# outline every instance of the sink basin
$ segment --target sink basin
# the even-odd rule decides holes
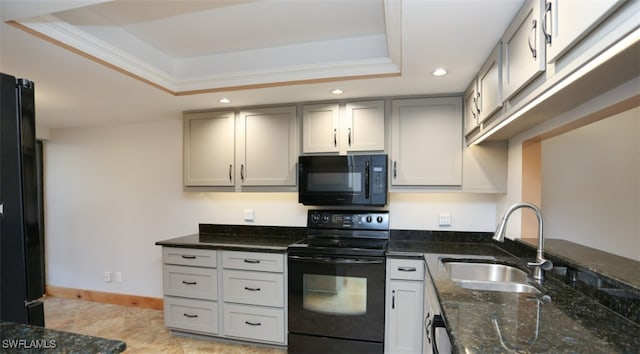
[[[529,293],[540,294],[539,290],[527,281],[528,274],[520,269],[506,264],[484,263],[475,261],[471,262],[449,260],[443,260],[444,266],[450,277],[458,286],[467,289],[493,291],[520,293]]]

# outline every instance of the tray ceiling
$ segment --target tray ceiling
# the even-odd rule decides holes
[[[364,1],[335,1],[229,0],[207,1],[121,1],[102,2],[33,17],[16,20],[15,25],[175,94],[200,93],[210,91],[288,84],[307,81],[362,77],[400,76],[401,14],[399,1],[370,0]]]
[[[176,1],[165,0],[0,0],[0,71],[35,81],[39,132],[60,128],[180,119],[184,110],[214,109],[334,100],[461,94],[495,46],[523,2],[519,0],[262,0],[255,1],[195,0]],[[447,68],[449,74],[440,78],[431,73],[439,67]],[[345,92],[337,97],[330,92],[338,87]]]

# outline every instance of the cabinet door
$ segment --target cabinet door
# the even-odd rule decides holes
[[[544,38],[541,27],[541,22],[543,6],[543,0],[527,0],[505,33],[502,40],[503,46],[503,63],[502,80],[503,98],[508,99],[524,86],[544,71],[546,67]]]
[[[385,353],[422,353],[423,309],[423,295],[424,283],[421,281],[406,281],[394,280],[389,282],[387,293],[387,305],[389,317],[388,319],[387,336],[385,340]]]
[[[545,32],[549,35],[547,38],[547,62],[554,62],[572,46],[598,24],[620,4],[624,2],[623,0],[586,0],[582,1],[568,0],[546,0],[545,25]]]
[[[462,180],[462,97],[443,97],[435,98],[396,100],[392,101],[391,144],[391,186],[460,185]]]
[[[501,44],[499,42],[479,72],[478,77],[478,88],[480,96],[479,101],[480,110],[479,117],[479,123],[482,123],[496,112],[502,105],[502,80],[501,59],[502,55]]]
[[[347,151],[384,151],[385,139],[384,108],[384,100],[377,100],[379,101],[355,102],[346,104],[346,115],[344,121],[344,126],[341,130],[343,137],[342,141],[345,145]]]
[[[451,353],[453,352],[446,328],[441,327],[431,328],[434,323],[434,315],[442,315],[442,313],[435,290],[432,278],[430,276],[428,270],[424,273],[426,274],[424,284],[424,300],[425,326],[421,327],[424,332],[423,338],[424,354],[441,353]],[[431,337],[435,335],[435,339]],[[433,349],[437,346],[436,350]]]
[[[201,113],[185,113],[184,118],[184,182],[185,186],[231,186],[235,183],[233,178],[234,166],[234,112],[205,112]]]
[[[338,104],[319,104],[317,105],[308,105],[303,107],[303,116],[302,120],[303,130],[303,153],[330,152],[338,152],[339,134],[339,108]]]
[[[477,87],[477,80],[474,78],[469,87],[465,93],[464,98],[464,134],[466,135],[475,130],[478,126],[478,120],[479,110],[478,101],[479,97]]]
[[[297,141],[297,127],[296,106],[261,109],[241,112],[238,118],[236,134],[238,143],[239,181],[242,186],[296,186],[296,181]]]

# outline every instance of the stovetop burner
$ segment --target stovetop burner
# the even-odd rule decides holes
[[[309,210],[307,223],[308,231],[308,238],[289,247],[289,251],[307,254],[319,254],[361,256],[385,256],[389,235],[388,211],[359,211],[337,210]]]

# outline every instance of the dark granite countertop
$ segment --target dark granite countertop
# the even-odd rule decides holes
[[[568,241],[559,239],[545,239],[544,242],[545,253],[556,258],[562,258],[576,266],[590,271],[595,272],[607,277],[611,280],[637,288],[640,288],[640,262],[627,258]],[[517,241],[537,247],[537,239],[521,239]]]
[[[7,322],[0,322],[0,352],[19,353],[100,353],[106,354],[123,352],[126,348],[126,344],[122,341],[103,338],[66,332],[39,327]]]
[[[174,247],[208,249],[219,249],[262,252],[279,253],[285,253],[288,246],[301,240],[306,238],[306,228],[302,227],[253,226],[237,225],[200,224],[198,234],[193,234],[156,242],[155,245]]]
[[[580,286],[567,281],[567,269],[576,269],[570,259],[553,259],[558,263],[556,268],[548,273],[539,295],[473,290],[458,287],[451,279],[440,259],[445,258],[490,258],[494,262],[507,263],[527,271],[526,262],[534,258],[536,250],[522,243],[506,240],[504,244],[492,242],[489,233],[484,237],[469,233],[448,234],[418,233],[418,237],[392,237],[387,254],[394,256],[404,256],[422,254],[427,262],[454,349],[460,353],[495,353],[499,352],[546,353],[637,353],[640,347],[640,325],[637,320],[640,289],[625,288],[622,297],[613,297],[613,304],[604,302],[597,295],[598,290],[579,282]],[[561,245],[554,252],[562,254]],[[629,302],[621,305],[630,296]],[[578,270],[578,276],[585,275]],[[567,243],[564,247],[574,247]],[[595,281],[596,286],[603,285]]]

